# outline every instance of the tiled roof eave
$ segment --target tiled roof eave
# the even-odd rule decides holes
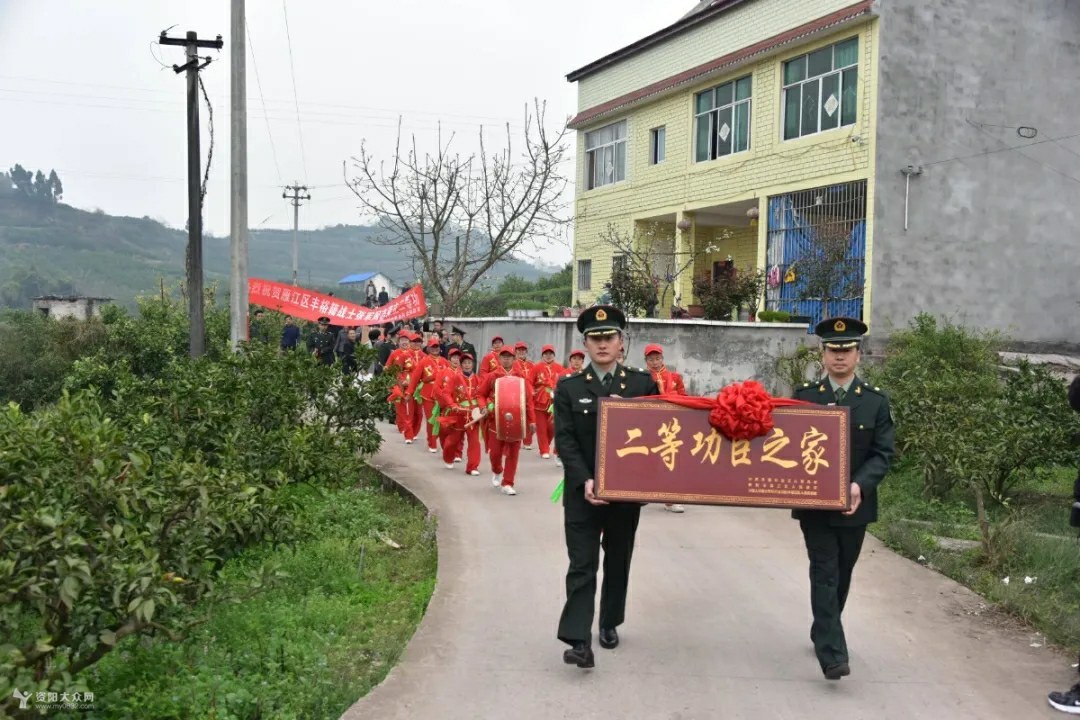
[[[707,76],[832,28],[855,19],[871,11],[873,0],[863,0],[858,3],[793,29],[720,57],[713,60],[580,112],[569,121],[568,127],[574,129],[613,114],[625,108],[697,81]]]

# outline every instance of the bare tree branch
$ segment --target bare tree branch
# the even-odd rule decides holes
[[[558,168],[567,159],[567,129],[553,133],[545,127],[546,104],[536,100],[532,109],[526,107],[523,149],[517,153],[510,127],[506,127],[505,147],[491,151],[481,128],[479,153],[465,157],[452,152],[453,134],[444,143],[440,126],[436,153],[420,155],[413,137],[410,150],[403,155],[400,122],[391,172],[387,173],[362,144],[359,156],[352,158],[353,176],[346,181],[360,202],[362,210],[378,219],[379,232],[376,242],[401,248],[409,254],[429,297],[440,300],[444,314],[451,314],[464,297],[497,263],[519,253],[524,246],[563,241],[562,231],[569,221],[564,194],[568,181]]]

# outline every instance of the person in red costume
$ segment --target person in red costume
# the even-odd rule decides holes
[[[489,458],[493,472],[492,485],[500,489],[504,495],[517,495],[514,485],[521,445],[521,440],[505,440],[498,437],[490,412],[494,407],[496,380],[513,375],[522,377],[514,366],[515,361],[514,352],[510,347],[502,347],[499,357],[500,366],[495,370],[485,375],[481,382],[480,399],[482,409],[489,424],[486,432],[489,452]],[[526,426],[529,432],[535,431],[535,410],[531,393],[525,392]],[[522,378],[526,383],[528,378]]]
[[[499,354],[504,342],[501,336],[496,335],[492,338],[491,345],[491,351],[484,356],[479,365],[477,372],[481,379],[488,373],[493,371],[499,367]]]
[[[528,359],[528,345],[524,342],[517,342],[514,347],[515,356],[514,369],[515,373],[521,377],[525,378],[527,382],[535,363]],[[526,450],[531,450],[533,446],[533,430],[528,430],[522,447]]]
[[[411,397],[405,394],[412,373],[416,365],[414,353],[410,348],[411,333],[404,331],[399,334],[398,341],[398,348],[391,352],[387,360],[384,371],[395,374],[396,383],[391,395],[391,400],[395,405],[395,425],[405,438],[405,444],[411,444],[415,436],[412,430],[412,414],[414,403]]]
[[[584,350],[576,349],[570,353],[567,366],[562,374],[567,375],[580,371],[584,365],[585,355]]]
[[[540,454],[543,459],[550,459],[554,434],[553,398],[558,378],[564,373],[564,369],[555,360],[555,351],[553,345],[544,345],[541,351],[541,361],[533,365],[528,375],[528,387],[533,396],[536,413],[537,434]]]
[[[656,343],[645,346],[644,353],[647,367],[656,382],[661,394],[670,394],[687,395],[681,375],[668,369],[665,365],[662,347]],[[665,510],[675,513],[685,513],[685,507],[680,504],[670,504],[665,504]]]
[[[647,367],[654,378],[662,394],[672,394],[687,395],[682,375],[667,368],[665,364],[662,347],[656,343],[645,346],[644,353]]]
[[[429,452],[437,453],[437,439],[434,433],[434,425],[431,419],[435,412],[436,400],[435,395],[436,381],[443,370],[445,361],[441,356],[441,348],[438,338],[433,337],[428,341],[427,350],[427,355],[419,361],[413,371],[407,391],[408,396],[414,396],[418,388],[422,404],[421,409],[422,420],[426,428],[426,438]],[[419,427],[415,434],[419,435]]]
[[[460,461],[467,442],[467,460],[465,470],[467,475],[478,476],[480,460],[479,423],[472,423],[472,412],[479,407],[479,377],[473,373],[474,360],[471,354],[460,352],[456,347],[448,351],[452,364],[460,359],[460,367],[445,370],[441,378],[437,397],[446,414],[453,418],[444,428],[443,453],[444,466],[448,469],[453,469],[454,463]]]

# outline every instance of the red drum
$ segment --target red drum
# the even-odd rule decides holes
[[[524,439],[526,432],[527,413],[526,398],[526,384],[524,379],[516,376],[508,376],[495,380],[494,403],[494,412],[496,436],[502,441],[519,441]]]

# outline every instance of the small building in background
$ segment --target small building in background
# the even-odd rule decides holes
[[[74,318],[80,320],[85,320],[100,316],[102,306],[111,302],[112,298],[80,296],[65,296],[48,295],[33,298],[33,309],[47,316],[55,319]]]
[[[399,285],[383,274],[378,272],[361,272],[349,275],[339,280],[339,285],[349,286],[362,294],[366,294],[366,289],[369,283],[373,283],[377,294],[385,289],[390,299],[397,297],[401,292]]]

